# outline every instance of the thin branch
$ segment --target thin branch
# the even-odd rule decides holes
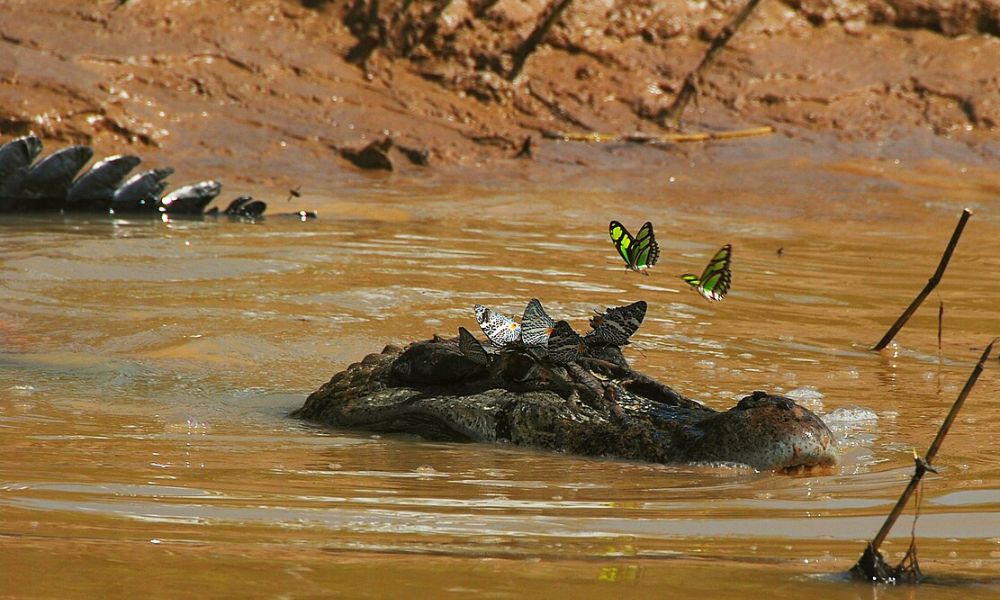
[[[939,429],[926,454],[923,458],[915,456],[915,470],[914,474],[879,531],[867,546],[857,564],[851,569],[851,573],[867,580],[882,580],[871,570],[869,561],[884,561],[878,551],[884,541],[926,472],[933,469],[931,465],[954,421],[982,371],[992,351],[993,347],[1000,339],[995,337],[985,349],[974,369]]]
[[[590,130],[591,127],[572,114],[556,101],[545,97],[544,95],[536,91],[529,81],[527,88],[530,95],[541,103],[556,117],[583,129]]]
[[[682,89],[669,108],[664,111],[661,116],[661,123],[676,130],[679,126],[681,117],[687,105],[697,92],[698,82],[702,78],[702,73],[710,67],[716,57],[760,2],[760,0],[748,0],[748,2],[732,21],[719,32],[711,42],[708,49],[699,64],[685,79]]]
[[[943,300],[939,300],[938,321],[937,340],[939,353],[942,348],[942,339],[943,323],[944,307]]]
[[[566,8],[571,4],[573,0],[557,0],[524,42],[513,53],[511,70],[507,77],[508,80],[514,80],[520,73],[528,56],[533,52]]]
[[[972,213],[969,209],[964,209],[960,219],[947,246],[935,273],[924,288],[890,328],[883,337],[871,350],[876,351],[884,349],[898,332],[905,324],[927,296],[938,284],[945,270],[967,222]]]
[[[745,137],[769,135],[775,132],[771,126],[763,126],[753,128],[729,131],[650,134],[641,133],[621,134],[590,132],[579,133],[548,130],[541,131],[543,137],[556,140],[597,143],[635,143],[640,144],[647,143],[651,144],[662,143],[707,141],[732,139]]]
[[[994,338],[985,349],[973,371],[938,431],[938,433],[927,452],[924,459],[928,465],[933,463],[933,461],[942,444],[944,439],[962,406],[966,398],[971,391],[984,367],[985,362],[988,359],[993,347],[1000,339],[1000,338]]]

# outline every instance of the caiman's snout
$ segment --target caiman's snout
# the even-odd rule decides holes
[[[758,391],[742,399],[733,409],[709,417],[696,426],[700,434],[689,449],[688,458],[694,461],[743,463],[760,470],[776,470],[793,472],[802,468],[827,467],[835,465],[839,458],[833,434],[822,420],[813,413],[786,397],[769,395],[765,392]]]

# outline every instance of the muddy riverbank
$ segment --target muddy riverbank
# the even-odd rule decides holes
[[[988,0],[955,2],[764,2],[757,8],[704,78],[683,122],[686,131],[721,131],[768,125],[777,131],[763,139],[649,148],[626,144],[566,143],[545,138],[548,131],[662,134],[663,115],[714,36],[743,3],[571,1],[536,44],[526,44],[555,2],[527,1],[382,2],[374,12],[369,3],[274,0],[247,2],[45,2],[5,0],[0,28],[0,131],[4,138],[33,131],[54,145],[69,142],[92,144],[102,153],[129,151],[176,166],[183,177],[221,177],[255,186],[314,185],[358,174],[344,152],[390,135],[398,147],[388,152],[396,170],[419,172],[455,166],[551,173],[552,168],[653,166],[694,154],[716,160],[856,156],[908,160],[938,158],[987,167],[1000,157],[1000,74],[995,67],[1000,50],[997,4]],[[513,158],[530,137],[532,161]],[[451,173],[481,174],[482,169],[460,169]]]

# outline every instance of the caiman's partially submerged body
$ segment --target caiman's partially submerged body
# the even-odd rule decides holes
[[[391,346],[348,367],[311,395],[294,416],[334,425],[380,432],[406,432],[434,440],[500,442],[592,456],[607,456],[663,463],[741,463],[763,470],[790,470],[836,464],[837,455],[832,433],[818,417],[787,398],[755,392],[727,411],[719,412],[684,397],[668,387],[631,369],[616,345],[591,346],[568,364],[556,364],[543,352],[521,346],[504,349],[485,363],[461,348],[458,340],[436,338],[401,348]]]

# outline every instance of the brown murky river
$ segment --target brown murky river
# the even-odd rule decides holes
[[[375,178],[345,187],[303,189],[302,207],[318,208],[321,219],[305,223],[273,217],[259,223],[0,216],[0,596],[29,597],[625,597],[997,598],[1000,581],[1000,361],[992,359],[938,456],[940,474],[927,477],[916,534],[924,571],[934,579],[920,588],[880,589],[849,582],[842,575],[876,531],[912,472],[912,448],[923,453],[988,339],[1000,334],[1000,204],[996,174],[935,163],[843,162],[820,167],[762,162],[717,167],[684,161],[658,172],[570,173],[538,183],[526,175],[459,185],[442,176],[421,180]],[[646,299],[651,309],[627,354],[640,369],[719,409],[757,388],[784,392],[823,416],[838,434],[844,460],[833,472],[793,478],[720,467],[665,466],[580,458],[504,447],[436,443],[321,428],[286,416],[340,368],[385,345],[476,327],[471,306],[478,301],[518,315],[531,296],[581,329],[592,308]],[[931,275],[961,211],[966,205],[975,211],[944,280],[888,351],[867,351]],[[625,272],[606,235],[611,217],[633,227],[654,220],[663,256],[649,277]],[[718,245],[734,244],[734,286],[724,303],[707,303],[676,277],[701,268]],[[894,563],[909,544],[912,508],[884,547]],[[271,213],[294,207],[278,190],[251,190],[272,199]],[[937,346],[938,301],[945,308],[942,349]]]

